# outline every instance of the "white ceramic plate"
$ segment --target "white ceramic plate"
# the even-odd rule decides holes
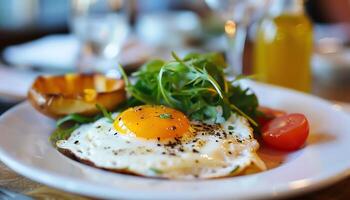
[[[286,110],[290,112],[301,112],[307,116],[311,124],[311,134],[308,139],[306,146],[301,150],[287,154],[269,151],[262,152],[262,156],[272,159],[283,159],[283,164],[273,169],[257,174],[223,179],[192,181],[178,181],[151,179],[113,173],[93,168],[69,159],[55,150],[48,141],[48,137],[54,129],[54,121],[49,119],[38,113],[27,103],[20,104],[0,117],[0,159],[7,165],[17,172],[31,179],[56,188],[75,193],[102,198],[143,199],[250,199],[287,196],[313,190],[333,183],[350,175],[350,116],[335,106],[325,101],[315,97],[293,91],[261,84],[250,83],[260,99],[261,104]]]

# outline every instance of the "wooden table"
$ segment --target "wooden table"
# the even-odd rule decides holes
[[[0,187],[28,195],[36,199],[48,199],[52,200],[71,199],[77,199],[86,200],[90,198],[78,196],[57,190],[38,183],[32,181],[17,174],[0,162]],[[317,191],[292,198],[290,198],[294,200],[298,199],[321,200],[346,200],[350,199],[350,177],[346,179],[333,185]],[[344,108],[346,108],[350,113],[350,104],[343,104]]]

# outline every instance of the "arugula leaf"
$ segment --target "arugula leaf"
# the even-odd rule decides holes
[[[215,122],[222,117],[226,119],[230,118],[231,112],[235,112],[247,118],[252,125],[257,125],[254,119],[257,114],[258,99],[249,89],[243,89],[239,86],[232,83],[238,80],[244,78],[244,76],[238,76],[234,81],[230,82],[225,79],[224,68],[227,66],[222,55],[217,53],[200,54],[196,53],[187,54],[182,60],[175,52],[171,52],[174,60],[168,62],[160,60],[149,61],[142,66],[140,70],[132,75],[136,80],[135,84],[131,84],[120,66],[119,67],[127,84],[126,90],[132,97],[127,101],[133,101],[134,104],[152,104],[169,106],[182,111],[188,115],[192,120],[205,120]],[[221,106],[223,113],[217,112]]]
[[[98,116],[92,117],[87,117],[77,114],[70,114],[66,116],[57,120],[56,125],[58,127],[62,126],[65,123],[71,121],[71,122],[82,123],[88,123],[96,121]]]
[[[56,125],[58,127],[60,127],[67,122],[72,122],[81,124],[86,123],[90,123],[95,121],[100,118],[101,118],[101,115],[97,115],[92,117],[88,117],[77,114],[70,114],[66,116],[57,120]],[[96,108],[99,110],[100,110],[104,117],[105,117],[111,122],[113,122],[112,114],[106,110],[106,108],[98,104],[96,104]]]
[[[236,173],[239,169],[241,167],[237,166],[232,170],[231,170],[230,174],[232,174]]]
[[[56,146],[56,142],[60,140],[65,140],[69,138],[72,132],[78,128],[79,126],[79,124],[76,124],[72,126],[72,127],[64,129],[65,128],[58,127],[50,136],[49,141],[55,146]]]
[[[80,126],[80,124],[89,123],[93,122],[97,120],[102,117],[101,115],[97,115],[92,117],[88,117],[77,114],[70,114],[66,116],[58,120],[57,119],[56,125],[57,129],[51,135],[49,139],[54,146],[55,146],[57,141],[60,140],[68,139],[72,132]],[[113,120],[111,113],[106,110],[106,108],[98,104],[96,104],[97,109],[99,109],[105,118],[106,117],[112,124]],[[67,122],[71,122],[67,124],[66,125]]]
[[[151,167],[150,169],[149,167],[150,170],[156,174],[161,174],[164,172],[156,168]]]
[[[96,108],[101,111],[104,117],[107,118],[110,123],[112,123],[114,120],[112,116],[112,113],[108,111],[107,110],[106,108],[101,105],[97,104],[96,103]]]

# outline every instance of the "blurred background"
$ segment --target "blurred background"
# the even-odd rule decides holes
[[[128,73],[136,70],[142,63],[151,58],[170,58],[170,51],[175,51],[180,55],[195,51],[199,52],[218,51],[225,55],[230,67],[226,70],[229,75],[246,74],[254,74],[258,80],[314,94],[330,100],[350,103],[350,0],[339,0],[335,3],[330,0],[204,0],[200,1],[192,0],[146,0],[128,0],[0,0],[0,112],[25,99],[27,90],[35,77],[41,74],[60,74],[70,72],[101,72],[111,76],[118,76],[115,65],[120,62]]]

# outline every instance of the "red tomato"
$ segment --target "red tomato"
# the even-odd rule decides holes
[[[274,109],[262,106],[259,106],[258,110],[264,114],[264,116],[262,116],[258,117],[257,121],[258,123],[261,127],[265,125],[268,122],[277,117],[281,116],[286,115],[286,112],[281,110]]]
[[[289,151],[299,149],[305,142],[308,136],[309,132],[309,124],[306,118],[303,114],[294,113],[292,114],[284,115],[276,118],[272,120],[263,126],[261,130],[262,132],[262,138],[264,142],[270,146],[280,150],[285,150]]]

